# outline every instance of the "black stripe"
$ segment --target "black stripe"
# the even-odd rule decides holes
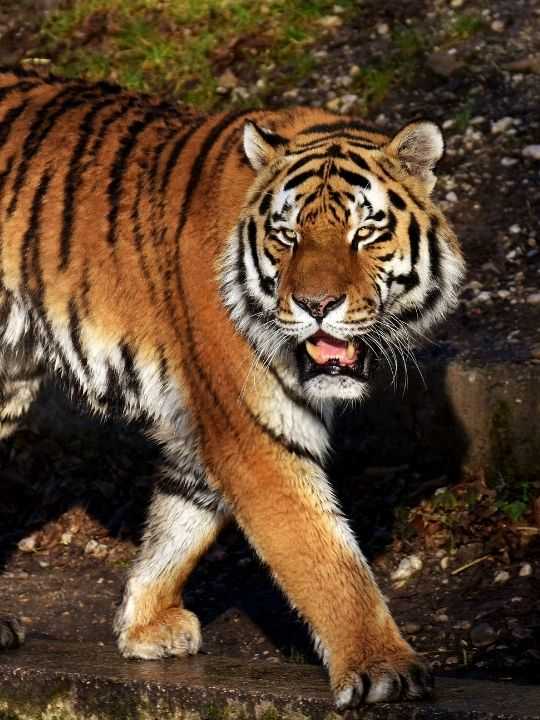
[[[140,210],[140,206],[143,189],[144,179],[144,173],[142,169],[139,169],[136,190],[130,215],[133,231],[133,240],[139,263],[140,268],[144,278],[148,285],[149,293],[153,302],[157,300],[156,291],[156,287],[151,275],[143,245],[145,238],[141,221]]]
[[[34,87],[39,84],[38,82],[22,81],[11,85],[0,88],[0,102],[4,101],[6,97],[12,93],[18,91],[22,93]]]
[[[81,325],[76,303],[74,298],[71,298],[68,305],[69,325],[69,330],[71,342],[76,355],[81,365],[83,372],[87,377],[89,374],[89,370],[88,361],[83,348],[81,337]]]
[[[31,160],[38,152],[42,144],[58,119],[62,117],[68,110],[73,109],[81,105],[86,100],[81,96],[72,97],[75,90],[72,86],[60,91],[53,99],[40,108],[26,136],[22,151],[22,159],[18,166],[12,190],[12,196],[6,212],[9,216],[13,214],[17,206],[20,191],[25,182]],[[60,105],[51,113],[59,101]]]
[[[314,177],[314,173],[311,171],[306,171],[295,176],[289,179],[282,190],[287,191],[296,187],[311,178]]]
[[[122,192],[122,184],[124,177],[124,172],[130,155],[136,145],[138,136],[152,123],[159,118],[154,109],[146,112],[142,118],[136,120],[129,125],[126,134],[122,137],[114,159],[111,165],[110,177],[107,189],[107,195],[109,200],[110,208],[107,217],[109,228],[107,236],[107,241],[111,246],[115,245],[118,239],[118,232],[117,223]]]
[[[428,239],[428,243],[430,263],[430,267],[432,278],[436,280],[440,279],[440,249],[437,236],[438,221],[436,217],[432,218],[430,227],[427,234]]]
[[[299,134],[330,133],[334,133],[340,131],[356,130],[371,133],[377,132],[373,126],[359,121],[337,121],[333,123],[324,123],[316,124],[302,130]]]
[[[48,166],[43,173],[33,195],[30,212],[30,218],[28,226],[22,239],[21,250],[21,276],[26,290],[31,293],[29,284],[30,280],[30,263],[32,263],[32,268],[35,273],[39,265],[39,247],[41,240],[41,214],[44,200],[48,190],[52,175]],[[38,283],[38,290],[41,283],[40,272],[36,279]]]
[[[393,280],[404,286],[406,292],[408,292],[414,288],[419,285],[419,279],[417,271],[413,268],[409,273],[400,275],[389,279],[390,281]]]
[[[359,167],[365,170],[370,170],[370,167],[363,157],[357,153],[353,151],[349,151],[349,155],[352,161]]]
[[[263,274],[260,265],[257,244],[257,226],[254,219],[250,218],[248,225],[248,239],[253,263],[255,267],[258,276],[259,286],[263,294],[272,297],[275,286],[274,280],[271,278]]]
[[[371,184],[369,180],[365,177],[359,174],[350,171],[344,168],[340,167],[338,174],[351,185],[361,187],[366,190],[371,189]]]
[[[288,439],[285,435],[276,432],[271,428],[244,402],[244,406],[248,414],[260,430],[272,440],[278,443],[290,453],[302,459],[310,461],[322,469],[324,469],[319,459],[315,455],[305,448],[297,443]]]
[[[403,210],[406,208],[406,204],[402,197],[397,193],[390,188],[388,191],[388,196],[391,203],[395,208],[399,210]]]
[[[134,353],[126,341],[122,341],[120,344],[120,349],[122,358],[124,365],[124,373],[126,377],[127,385],[128,389],[138,398],[140,396],[141,388],[139,377],[135,368]]]
[[[252,110],[242,110],[228,114],[211,129],[203,142],[192,166],[187,184],[184,192],[184,196],[180,210],[178,223],[175,234],[175,240],[178,241],[187,221],[188,213],[203,170],[204,164],[208,157],[214,144],[216,143],[222,133],[239,118],[248,114]],[[177,241],[175,246],[179,247]]]
[[[27,108],[29,101],[27,100],[21,104],[11,108],[0,122],[0,149],[5,145],[9,137],[10,132],[13,125],[18,118],[24,111]]]
[[[273,195],[272,191],[268,190],[269,191],[265,192],[259,205],[259,213],[261,216],[265,216],[270,207],[272,201]]]
[[[420,230],[419,225],[414,214],[411,213],[408,231],[411,260],[411,267],[414,268],[417,263],[419,255],[420,237]]]
[[[197,129],[201,126],[204,121],[204,118],[200,118],[191,125],[188,130],[181,135],[176,141],[167,160],[167,162],[161,179],[160,190],[161,194],[165,192],[169,183],[172,172],[176,165],[180,155],[187,142]]]
[[[75,196],[78,189],[84,168],[81,163],[90,139],[94,131],[94,120],[101,110],[116,102],[116,98],[107,98],[91,107],[89,111],[85,114],[78,128],[78,141],[71,155],[68,171],[65,178],[64,187],[62,226],[60,237],[60,254],[58,269],[63,272],[69,265],[70,248],[75,214]]]
[[[139,98],[136,96],[130,96],[123,100],[117,109],[103,121],[97,133],[94,138],[94,141],[89,151],[89,153],[92,158],[96,158],[103,145],[107,138],[108,133],[116,121],[124,119],[133,106],[137,105]]]
[[[301,158],[291,165],[287,170],[287,174],[291,175],[302,167],[306,164],[312,161],[319,160],[324,160],[328,158],[327,154],[316,153],[312,153],[302,158]]]

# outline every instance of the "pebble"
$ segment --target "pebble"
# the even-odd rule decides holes
[[[514,122],[513,118],[509,116],[505,116],[496,121],[492,123],[491,128],[491,132],[494,134],[498,134],[506,132],[507,130],[511,128]]]
[[[419,632],[422,628],[423,627],[419,624],[415,623],[406,623],[401,626],[401,627],[403,631],[404,632],[408,634],[415,634]]]
[[[446,570],[448,567],[450,562],[450,558],[447,556],[445,557],[443,557],[440,561],[440,565],[442,570]]]
[[[445,196],[447,201],[453,203],[457,202],[458,200],[457,194],[453,191],[449,191]]]
[[[64,545],[70,545],[73,537],[73,534],[70,532],[65,532],[61,534],[60,542]]]
[[[500,20],[494,20],[491,24],[490,26],[493,31],[498,33],[502,32],[505,28],[504,22]]]
[[[34,551],[36,547],[36,535],[31,535],[19,541],[18,545],[18,549],[22,552],[29,553]]]
[[[533,293],[529,295],[528,295],[526,299],[528,304],[530,304],[535,305],[540,304],[540,293]]]
[[[436,615],[434,619],[437,623],[447,623],[449,620],[448,614],[442,613],[437,615]]]
[[[526,146],[522,150],[522,156],[530,158],[536,160],[540,160],[540,144],[534,144]]]
[[[92,539],[87,542],[83,552],[87,555],[91,555],[97,558],[104,558],[108,553],[108,548],[105,544],[100,543],[93,539]]]
[[[319,24],[325,28],[330,29],[340,27],[343,23],[343,19],[337,15],[327,15],[329,16],[324,16],[319,19]]]
[[[523,563],[519,571],[519,576],[522,577],[527,577],[532,575],[532,567],[530,563]]]
[[[378,23],[376,27],[376,28],[378,34],[383,36],[388,34],[390,30],[389,25],[386,23]]]
[[[497,632],[492,626],[487,623],[481,623],[472,628],[470,635],[472,644],[476,647],[485,647],[494,643],[497,638]]]
[[[423,568],[423,563],[420,557],[416,555],[412,555],[402,559],[399,564],[398,568],[391,574],[391,579],[395,581],[406,580]]]
[[[518,163],[519,161],[515,158],[513,158],[506,156],[501,159],[501,164],[505,167],[510,167]]]
[[[450,656],[446,658],[445,663],[446,665],[451,666],[457,665],[461,662],[457,656]]]
[[[498,572],[495,576],[494,581],[496,583],[501,583],[499,584],[506,583],[510,578],[510,573],[507,571],[503,570]],[[540,299],[540,294],[539,297]]]
[[[514,224],[509,227],[509,232],[512,234],[519,234],[521,231],[521,226],[517,224]]]

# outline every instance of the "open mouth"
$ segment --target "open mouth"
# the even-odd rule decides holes
[[[368,380],[373,361],[373,355],[366,345],[356,339],[352,341],[343,340],[334,337],[322,331],[318,331],[298,347],[298,358],[302,379],[306,381],[318,375],[347,376],[363,381]]]

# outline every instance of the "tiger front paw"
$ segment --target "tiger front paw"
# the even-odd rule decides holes
[[[402,652],[379,659],[367,659],[354,664],[336,680],[332,683],[337,710],[349,710],[364,704],[428,698],[433,694],[433,677],[427,665],[412,651]]]
[[[192,655],[198,652],[202,643],[202,638],[199,620],[195,614],[183,608],[169,608],[163,612],[149,624],[129,626],[118,631],[118,646],[122,655],[127,658],[150,659],[158,659],[166,657]]]

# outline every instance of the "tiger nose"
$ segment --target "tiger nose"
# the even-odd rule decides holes
[[[338,297],[331,295],[324,297],[313,297],[292,295],[294,302],[301,307],[316,319],[321,319],[325,317],[327,313],[341,305],[344,301],[346,296],[344,294]]]

